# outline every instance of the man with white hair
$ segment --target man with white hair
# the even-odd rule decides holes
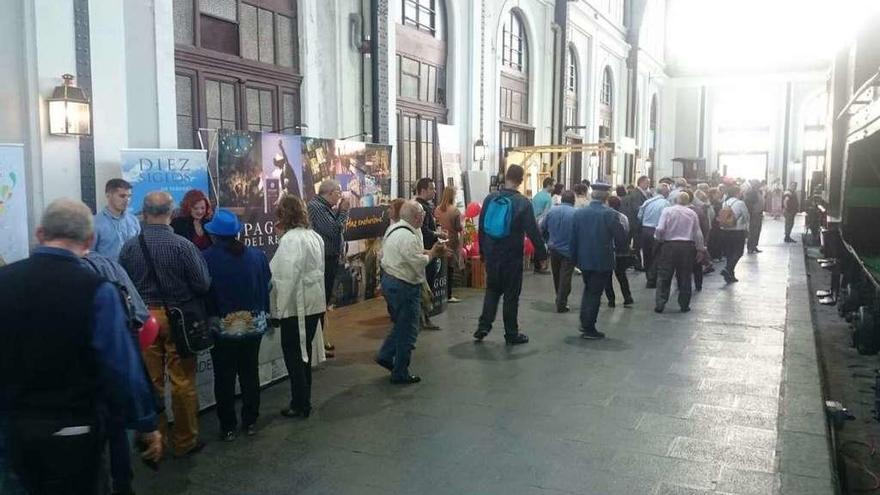
[[[662,211],[671,204],[667,199],[670,195],[668,184],[662,183],[655,190],[655,195],[643,203],[639,210],[637,217],[641,225],[641,244],[645,273],[646,271],[647,288],[656,288],[656,269],[655,258],[657,253],[657,249],[655,244],[654,232],[659,221]]]
[[[0,415],[8,418],[9,452],[13,468],[27,493],[96,493],[103,442],[103,409],[119,415],[142,436],[148,447],[142,456],[154,462],[161,458],[162,446],[161,436],[157,431],[156,404],[139,355],[127,326],[128,321],[120,293],[115,286],[81,264],[80,258],[88,252],[95,235],[91,210],[79,200],[59,199],[51,203],[45,210],[36,234],[40,244],[29,258],[0,269],[0,311],[5,321],[0,330]]]
[[[325,296],[325,303],[329,306],[332,296],[336,276],[343,250],[343,234],[350,207],[349,199],[343,198],[341,185],[338,181],[331,179],[326,179],[319,185],[318,194],[309,201],[307,206],[310,222],[313,230],[320,235],[324,242],[325,252],[325,267],[324,274]],[[325,348],[328,357],[333,357],[334,346],[325,339]],[[326,313],[321,327],[326,329]]]
[[[383,240],[381,266],[384,272],[381,283],[383,294],[388,304],[393,324],[391,331],[383,343],[375,360],[377,364],[391,371],[391,382],[395,384],[411,384],[420,382],[421,378],[410,373],[409,366],[412,352],[417,338],[421,315],[421,296],[422,286],[426,283],[425,268],[432,260],[449,254],[444,243],[438,242],[429,250],[425,250],[421,230],[425,213],[423,207],[415,201],[407,201],[400,208],[400,220],[389,226]]]
[[[674,180],[674,186],[669,194],[668,199],[670,205],[678,205],[678,196],[688,188],[688,183],[686,179],[681,177]]]

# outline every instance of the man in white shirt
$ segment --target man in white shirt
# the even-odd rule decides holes
[[[692,293],[692,279],[697,251],[704,251],[704,241],[697,213],[688,207],[691,202],[690,192],[682,191],[678,196],[678,204],[663,209],[655,233],[655,237],[660,246],[657,262],[657,290],[655,296],[655,312],[662,313],[669,298],[672,278],[675,274],[678,288],[678,302],[682,312],[689,312]]]
[[[720,225],[723,250],[726,261],[726,267],[720,272],[727,283],[738,282],[734,271],[739,259],[743,256],[744,246],[750,223],[750,216],[748,208],[742,198],[740,186],[732,185],[726,189],[726,198],[722,204],[719,216],[723,216],[725,210],[729,208],[734,216],[735,222],[730,225]]]
[[[409,367],[411,353],[417,338],[421,314],[421,290],[426,281],[425,268],[431,260],[449,254],[443,242],[437,242],[431,250],[425,250],[421,230],[425,212],[422,206],[414,201],[407,201],[400,209],[400,220],[389,227],[383,239],[381,266],[384,272],[382,279],[382,290],[389,307],[393,324],[392,330],[383,343],[376,358],[376,363],[391,371],[391,382],[397,384],[412,384],[421,381],[420,377],[410,374]]]

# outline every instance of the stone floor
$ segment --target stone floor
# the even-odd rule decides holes
[[[601,309],[599,326],[609,337],[602,342],[579,339],[577,313],[582,286],[578,281],[571,302],[573,312],[562,316],[553,312],[551,276],[526,274],[520,310],[521,327],[533,340],[526,346],[507,347],[498,326],[483,344],[474,344],[471,337],[481,305],[481,290],[458,290],[464,301],[435,319],[445,330],[420,334],[412,370],[424,378],[421,384],[404,387],[389,385],[387,373],[371,361],[388,325],[380,300],[337,311],[341,323],[333,336],[339,355],[314,374],[313,416],[306,421],[288,420],[277,415],[289,396],[286,381],[264,390],[259,435],[229,443],[216,442],[217,426],[213,411],[202,416],[207,449],[194,458],[164,462],[158,475],[138,468],[136,486],[139,494],[555,494],[736,494],[827,493],[808,478],[793,479],[800,491],[785,490],[778,450],[780,407],[790,262],[802,262],[801,245],[783,245],[781,222],[765,221],[762,254],[744,257],[737,272],[741,282],[727,287],[716,273],[706,278],[703,292],[695,296],[692,313],[682,314],[672,302],[662,316],[653,313],[653,291],[645,290],[643,274],[631,273],[636,306]]]

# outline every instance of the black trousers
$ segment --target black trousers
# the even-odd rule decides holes
[[[335,281],[339,264],[339,257],[335,255],[325,257],[324,277],[325,295],[325,302],[329,305],[332,298],[333,292],[335,285]]]
[[[96,426],[97,421],[91,422],[92,431],[86,434],[69,436],[52,435],[63,427],[64,423],[53,420],[19,419],[12,418],[9,422],[8,441],[8,451],[12,466],[26,492],[31,495],[91,495],[97,493],[101,468],[101,452],[103,445],[103,439]],[[74,426],[86,425],[80,422],[74,422]]]
[[[490,331],[496,316],[499,302],[502,296],[504,297],[503,316],[505,335],[512,336],[519,334],[518,316],[519,297],[521,293],[523,276],[522,268],[523,262],[521,256],[511,260],[486,260],[487,286],[484,298],[482,313],[479,319],[478,330]]]
[[[738,262],[743,255],[746,234],[746,230],[722,230],[721,235],[722,239],[723,253],[726,259],[726,269],[732,277],[734,275],[736,266]]]
[[[758,245],[762,229],[763,219],[763,212],[754,212],[750,217],[747,246],[750,253],[756,250]]]
[[[613,273],[617,280],[620,286],[624,301],[632,301],[632,296],[627,276],[626,271],[632,262],[632,258],[628,256],[621,256],[616,258],[616,265]],[[608,273],[608,280],[606,281],[605,294],[609,302],[615,302],[616,298],[610,271]]]
[[[550,262],[556,297],[556,306],[557,310],[564,309],[567,305],[567,301],[571,291],[571,281],[574,269],[574,265],[571,259],[556,251],[550,249]]]
[[[707,244],[707,248],[710,258],[714,260],[719,259],[723,256],[723,235],[721,230],[717,224],[713,223],[713,227],[710,231],[709,238]]]
[[[642,243],[641,238],[641,232],[642,228],[636,217],[630,219],[630,226],[629,233],[630,243],[633,253],[633,266],[637,269],[643,269],[644,267],[641,250]]]
[[[241,422],[245,427],[255,424],[259,415],[260,403],[259,362],[259,351],[262,339],[257,337],[241,339],[215,339],[215,345],[211,350],[214,378],[214,388],[217,415],[223,432],[233,431],[238,427],[235,408],[235,383],[237,378],[240,385],[242,401]]]
[[[651,286],[656,284],[657,277],[655,260],[657,252],[656,242],[654,236],[655,228],[651,227],[642,227],[641,245],[642,249],[644,267],[646,274],[647,285]]]
[[[655,295],[655,302],[657,307],[664,307],[669,298],[673,274],[676,278],[678,290],[678,303],[681,308],[689,307],[692,295],[692,277],[696,256],[696,249],[694,243],[690,241],[667,241],[662,244],[657,262],[657,289]]]
[[[282,350],[289,377],[291,392],[290,408],[304,413],[311,410],[310,398],[312,379],[311,373],[312,351],[312,343],[317,330],[318,323],[322,320],[324,313],[305,316],[306,342],[305,346],[307,352],[308,362],[303,362],[301,353],[298,316],[281,319],[281,342]]]
[[[785,230],[785,238],[788,239],[790,238],[792,230],[793,230],[794,222],[797,213],[792,213],[784,212]]]
[[[703,290],[702,289],[704,275],[703,271],[704,269],[704,265],[696,261],[695,261],[692,269],[693,273],[694,285],[697,291]]]
[[[601,297],[606,285],[611,279],[612,271],[582,271],[582,275],[584,283],[580,313],[581,332],[590,332],[596,330],[596,323],[601,302]]]

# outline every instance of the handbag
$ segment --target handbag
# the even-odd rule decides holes
[[[214,345],[214,337],[209,324],[207,312],[204,302],[201,298],[194,298],[176,305],[169,305],[165,297],[166,292],[159,278],[151,255],[147,247],[143,232],[138,237],[148,268],[151,278],[158,288],[164,310],[170,326],[170,334],[178,353],[182,357],[190,357],[204,351],[210,350]]]

